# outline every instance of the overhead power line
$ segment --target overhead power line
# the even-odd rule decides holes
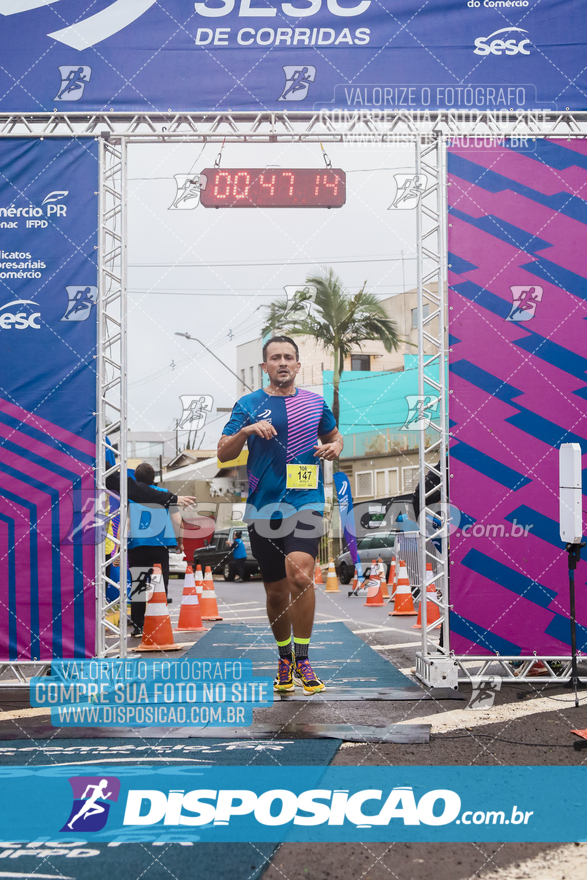
[[[279,266],[288,267],[294,265],[315,265],[339,263],[353,263],[402,262],[402,256],[350,258],[341,257],[333,258],[328,258],[296,260],[254,261],[248,261],[238,262],[228,261],[192,263],[130,263],[128,268],[208,268],[229,267],[241,268],[267,266]],[[404,257],[404,261],[416,261],[416,256],[411,257]]]

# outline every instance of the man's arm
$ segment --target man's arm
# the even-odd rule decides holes
[[[135,480],[131,476],[127,476],[127,492],[129,500],[141,504],[154,504],[168,508],[172,505],[179,504],[187,504],[197,500],[193,496],[178,496],[166,490],[159,490],[153,487]],[[106,480],[106,486],[108,490],[120,494],[120,472],[116,471],[108,476]]]
[[[340,455],[344,446],[344,440],[337,427],[326,434],[320,436],[322,445],[313,447],[316,449],[314,456],[327,460],[332,461]]]
[[[127,491],[129,500],[142,504],[147,503],[152,503],[168,507],[172,504],[177,504],[178,499],[176,495],[168,491],[163,492],[152,487],[144,483],[139,483],[130,476],[127,476]],[[116,471],[108,476],[106,480],[106,486],[109,490],[120,494],[120,472]]]
[[[218,444],[217,451],[218,460],[222,463],[233,460],[238,457],[244,446],[249,436],[254,434],[268,440],[272,439],[277,433],[276,429],[267,421],[263,420],[256,423],[243,427],[236,433],[232,435],[222,435]]]
[[[178,548],[180,552],[183,552],[182,523],[182,517],[179,511],[176,510],[170,513],[171,520],[173,525],[176,537],[177,543]]]

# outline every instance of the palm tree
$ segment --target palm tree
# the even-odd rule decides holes
[[[389,317],[377,298],[372,294],[365,292],[366,282],[358,293],[354,295],[344,288],[342,281],[331,268],[327,268],[319,275],[307,277],[305,284],[316,289],[315,303],[308,308],[309,301],[313,300],[313,294],[303,290],[296,294],[293,305],[285,300],[275,301],[269,305],[263,335],[278,328],[292,335],[307,335],[319,340],[325,350],[333,354],[334,360],[333,389],[333,413],[338,426],[340,409],[339,400],[339,387],[341,375],[344,369],[344,360],[357,345],[360,349],[365,341],[380,340],[388,353],[398,349],[401,343],[396,322]]]

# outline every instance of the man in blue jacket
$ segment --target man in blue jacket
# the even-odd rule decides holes
[[[234,540],[230,547],[232,553],[232,557],[235,563],[236,572],[241,582],[244,580],[245,568],[245,563],[247,555],[246,549],[243,541],[242,540],[242,531],[234,531]]]
[[[176,529],[180,535],[181,515],[176,511],[172,513],[162,505],[144,505],[131,500],[129,504],[130,524],[128,546],[128,559],[132,577],[131,598],[131,619],[134,625],[131,635],[137,637],[142,635],[148,586],[153,567],[157,563],[161,565],[166,594],[168,593],[169,571],[169,548],[177,546],[183,550],[181,537],[176,537]],[[153,486],[155,475],[153,467],[148,462],[141,462],[135,470],[134,477],[137,483],[151,486],[163,500],[168,493]]]

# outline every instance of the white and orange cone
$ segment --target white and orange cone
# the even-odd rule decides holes
[[[378,560],[379,575],[381,582],[381,595],[384,600],[390,600],[390,595],[387,586],[386,578],[385,573],[385,566],[381,557]]]
[[[366,585],[367,589],[367,599],[363,606],[380,607],[385,604],[383,599],[381,587],[381,581],[378,564],[373,561],[369,580]]]
[[[206,566],[201,599],[201,612],[202,620],[211,621],[219,621],[223,619],[219,616],[217,602],[211,570],[211,566]]]
[[[387,584],[391,596],[391,600],[393,600],[397,584],[396,559],[395,557],[392,557],[390,563],[389,575]]]
[[[350,590],[348,592],[348,596],[362,596],[366,595],[366,582],[363,577],[360,583],[357,568],[355,565],[353,580],[352,581]]]
[[[400,560],[400,568],[397,586],[395,594],[395,603],[394,610],[388,613],[393,616],[416,616],[416,611],[414,605],[405,561]]]
[[[340,592],[337,578],[333,559],[330,557],[329,562],[328,569],[325,592]]]
[[[201,600],[201,597],[203,589],[203,578],[201,566],[198,564],[196,568],[196,571],[194,576],[196,589],[199,600]]]
[[[426,583],[427,619],[427,630],[433,624],[440,619],[440,609],[436,603],[428,599],[428,594],[436,594],[436,588],[432,582],[433,576],[432,562],[426,562]],[[422,596],[418,610],[417,623],[411,628],[421,629],[421,613],[423,597]],[[440,628],[441,624],[439,623],[434,629]]]
[[[161,564],[154,564],[151,579],[153,590],[146,604],[142,641],[140,645],[133,650],[140,652],[171,651],[181,650],[183,646],[175,644],[164,585]]]
[[[205,632],[209,630],[203,626],[201,613],[193,571],[191,565],[188,565],[186,570],[182,600],[179,616],[178,625],[174,632]]]
[[[321,568],[319,562],[316,560],[314,579],[314,586],[320,585],[324,585]]]

